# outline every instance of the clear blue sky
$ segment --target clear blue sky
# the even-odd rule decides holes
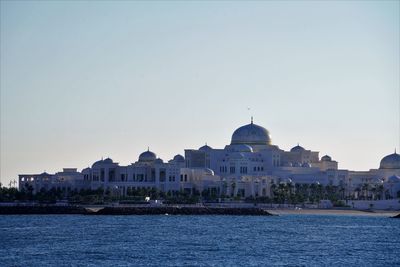
[[[57,172],[64,167],[85,168],[104,155],[124,165],[136,161],[138,155],[148,147],[166,161],[187,148],[197,148],[206,142],[213,147],[221,148],[230,142],[231,133],[238,127],[249,122],[252,114],[256,123],[271,131],[273,143],[286,150],[299,143],[306,148],[328,154],[339,162],[339,167],[360,170],[378,167],[380,159],[399,147],[400,102],[399,67],[399,1],[309,1],[199,2],[67,1],[1,1],[1,177],[3,184],[23,173]]]

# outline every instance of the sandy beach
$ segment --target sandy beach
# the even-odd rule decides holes
[[[400,214],[400,211],[391,211],[375,210],[371,211],[353,210],[331,209],[267,209],[271,214],[278,215],[304,214],[311,215],[336,215],[353,216],[357,215],[358,216],[378,216],[391,217]]]

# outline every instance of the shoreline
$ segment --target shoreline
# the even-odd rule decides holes
[[[57,214],[64,214],[87,215],[93,216],[100,215],[232,215],[255,216],[275,216],[265,209],[252,207],[251,208],[245,207],[236,208],[218,207],[213,207],[195,206],[191,207],[187,206],[124,206],[120,207],[106,206],[91,207],[77,206],[59,206],[44,205],[40,206],[0,206],[0,215],[22,215]]]
[[[370,216],[393,217],[400,215],[400,211],[390,210],[366,210],[344,209],[320,209],[306,208],[298,209],[282,208],[276,209],[256,207],[214,207],[190,205],[152,206],[134,205],[114,206],[102,205],[98,206],[88,205],[70,205],[66,206],[48,205],[11,205],[9,206],[0,206],[0,215],[18,215],[60,214],[95,215],[232,215],[255,216],[307,215],[332,215],[355,216]]]
[[[331,215],[354,216],[375,216],[392,217],[400,214],[400,211],[396,211],[390,210],[391,211],[379,210],[358,210],[348,209],[350,210],[344,209],[267,209],[268,212],[275,215]]]

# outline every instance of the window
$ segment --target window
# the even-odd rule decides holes
[[[137,174],[136,177],[136,181],[141,182],[143,182],[145,177],[144,176],[143,174]]]
[[[230,173],[235,173],[235,168],[236,167],[232,166],[230,168]]]
[[[246,174],[247,172],[247,167],[243,166],[241,167],[240,168],[240,173],[242,174]]]
[[[108,175],[109,181],[114,181],[116,180],[115,169],[110,169],[108,173]]]
[[[240,167],[240,173],[247,173],[247,167],[243,166],[244,167]]]
[[[101,181],[104,181],[105,173],[104,169],[101,169],[100,178]]]
[[[159,176],[160,183],[161,182],[165,182],[166,178],[166,170],[164,169],[160,169]]]

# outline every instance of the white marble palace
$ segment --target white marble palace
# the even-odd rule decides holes
[[[90,168],[86,168],[79,172],[74,168],[66,168],[62,171],[54,174],[43,173],[39,174],[19,174],[19,186],[20,190],[31,184],[35,193],[44,187],[44,189],[58,188],[67,189],[95,189],[102,188],[123,196],[131,189],[145,188],[154,188],[165,192],[183,190],[190,193],[196,190],[201,192],[205,189],[213,190],[222,195],[247,197],[252,196],[271,196],[271,185],[281,183],[333,185],[342,187],[346,195],[356,197],[363,185],[367,184],[371,186],[383,186],[387,197],[396,198],[400,187],[400,154],[394,153],[386,156],[381,160],[379,168],[366,171],[351,171],[338,168],[338,162],[327,155],[319,157],[319,152],[306,149],[299,145],[295,146],[289,151],[285,151],[272,143],[268,130],[258,125],[252,122],[236,129],[232,135],[231,142],[223,148],[215,148],[205,145],[197,149],[185,149],[185,156],[177,155],[167,162],[157,157],[155,153],[148,150],[140,154],[137,161],[127,166],[121,166],[109,158],[96,161]]]

